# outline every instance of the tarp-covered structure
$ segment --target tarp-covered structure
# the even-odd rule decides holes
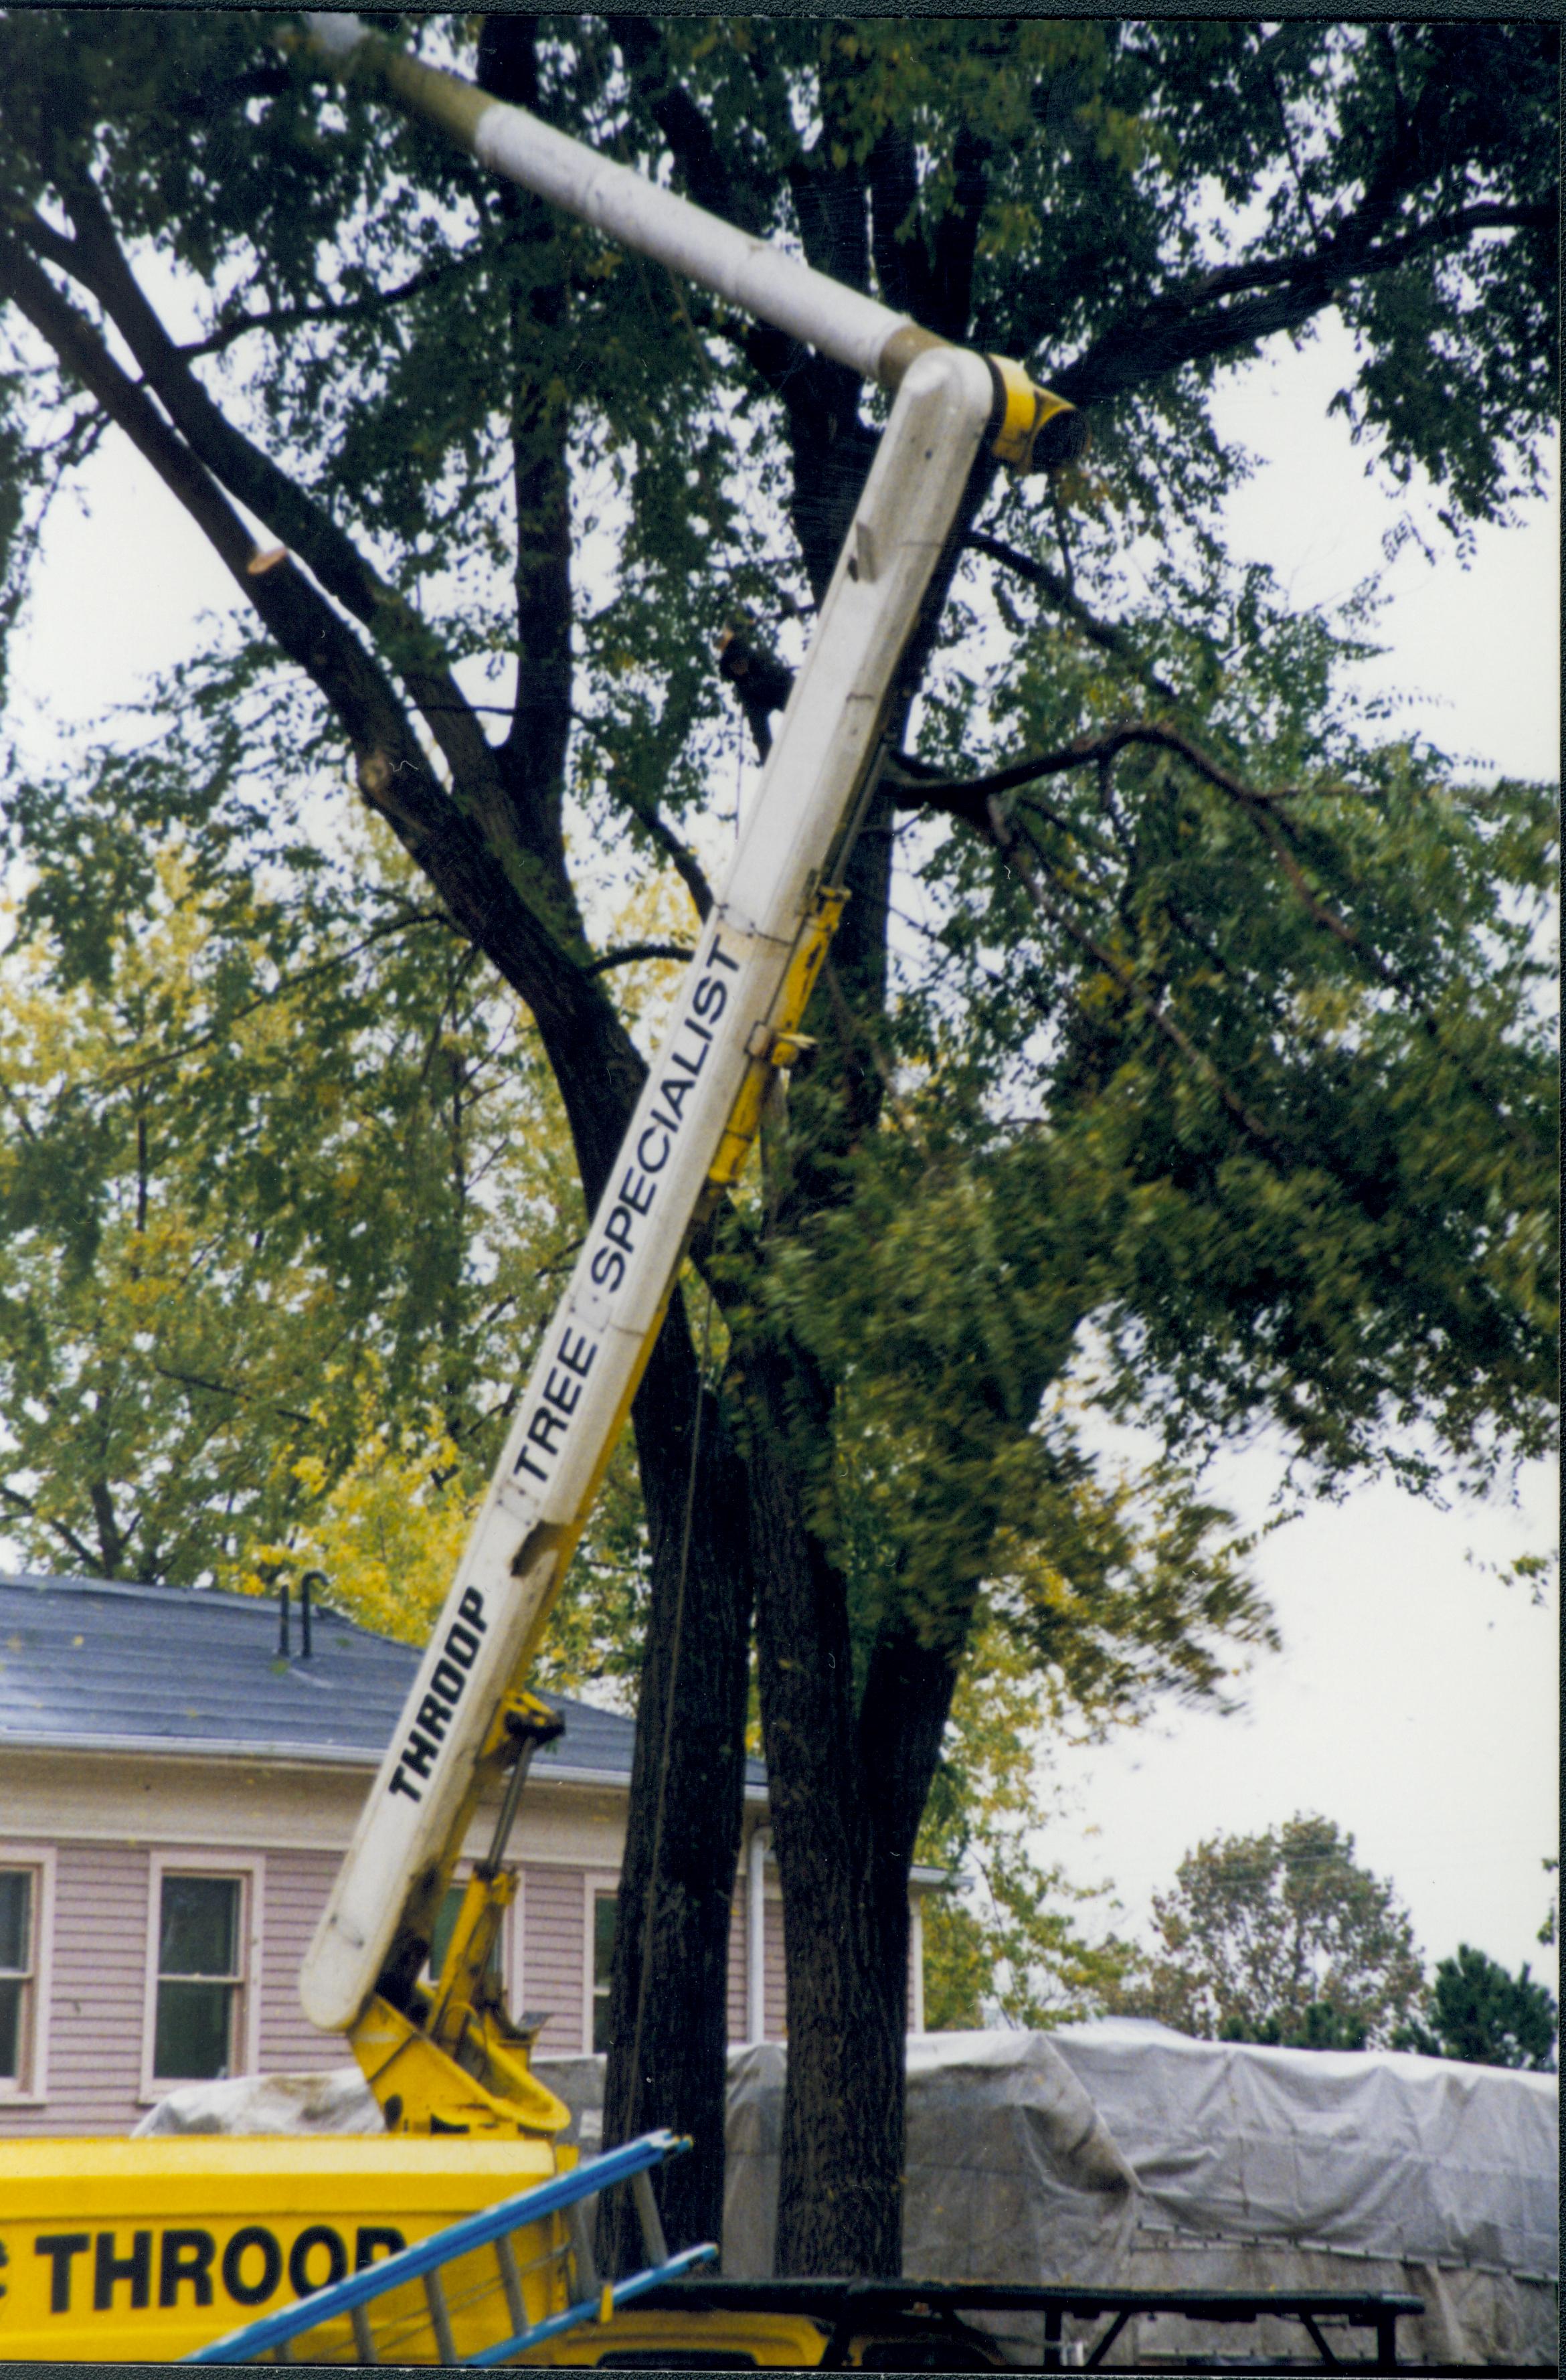
[[[909,2041],[904,2272],[918,2278],[1181,2289],[1393,2290],[1424,2299],[1425,2315],[1399,2323],[1401,2360],[1556,2365],[1558,2128],[1556,2078],[1389,2053],[1305,2052],[1193,2041],[1156,2024],[1116,2019],[1038,2034],[1013,2031],[918,2035]],[[786,2052],[760,2044],[732,2055],[722,2271],[738,2279],[771,2274]],[[291,2093],[285,2078],[192,2087],[170,2095],[143,2130],[378,2129],[380,2117],[352,2070]],[[1246,2333],[1158,2316],[1131,2324],[1109,2358],[1118,2367],[1205,2350],[1286,2355],[1309,2351],[1298,2325],[1271,2320]],[[572,2109],[584,2152],[598,2146],[603,2059],[548,2060],[545,2076]],[[1010,2316],[993,2325],[1017,2361],[1038,2360],[1040,2325]],[[1366,2351],[1361,2334],[1339,2341],[1341,2353]]]
[[[1556,2362],[1558,2148],[1556,2078],[1390,2053],[1306,2052],[1194,2041],[1154,2023],[1117,2019],[1041,2034],[998,2032],[925,2035],[909,2042],[904,2272],[923,2277],[1155,2287],[1408,2291],[1425,2300],[1425,2316],[1399,2324],[1399,2356],[1416,2362]],[[785,2053],[759,2046],[739,2054],[732,2070],[723,2270],[739,2277],[770,2272]],[[1207,2350],[1308,2353],[1298,2325],[1269,2322],[1251,2334],[1157,2317],[1131,2325],[1109,2360],[1117,2364]],[[1037,2341],[1012,2326],[1020,2351]],[[1363,2333],[1339,2350],[1365,2352]]]

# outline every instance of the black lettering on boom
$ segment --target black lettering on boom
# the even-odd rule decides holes
[[[430,1778],[438,1749],[435,1743],[416,1730],[408,1738],[405,1747],[401,1765],[426,1780]]]
[[[449,1706],[440,1701],[432,1694],[426,1694],[421,1701],[417,1722],[419,1729],[437,1741],[443,1739],[446,1726],[452,1715]]]

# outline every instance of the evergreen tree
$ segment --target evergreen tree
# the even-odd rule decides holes
[[[1531,1978],[1526,1961],[1514,1978],[1500,1963],[1465,1944],[1460,1944],[1457,1954],[1439,1961],[1429,1993],[1418,2016],[1396,2033],[1393,2046],[1428,2056],[1530,2070],[1554,2071],[1558,2010],[1555,1999],[1544,1985]]]

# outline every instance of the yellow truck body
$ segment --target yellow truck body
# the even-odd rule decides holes
[[[575,2151],[538,2139],[175,2136],[150,2139],[60,2138],[8,2141],[0,2161],[0,2357],[7,2361],[150,2362],[174,2361],[575,2163]],[[476,2351],[504,2332],[497,2314],[501,2280],[492,2249],[444,2267],[443,2280],[457,2355]],[[514,2236],[515,2258],[529,2322],[565,2307],[564,2223],[556,2216]],[[378,2361],[429,2363],[438,2360],[424,2293],[408,2287],[375,2307]],[[342,2320],[340,2338],[309,2337],[299,2342],[299,2361],[357,2361],[351,2327]]]

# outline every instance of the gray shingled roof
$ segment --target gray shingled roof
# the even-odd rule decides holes
[[[393,1731],[419,1662],[419,1652],[321,1609],[314,1614],[311,1659],[301,1658],[297,1606],[291,1620],[292,1659],[279,1657],[279,1608],[272,1599],[62,1577],[0,1575],[0,1744],[182,1751],[345,1762],[378,1761]],[[536,1774],[629,1781],[633,1721],[569,1698],[546,1697],[566,1718],[566,1733],[538,1758]],[[748,1781],[754,1790],[764,1783],[759,1763],[751,1762]]]

